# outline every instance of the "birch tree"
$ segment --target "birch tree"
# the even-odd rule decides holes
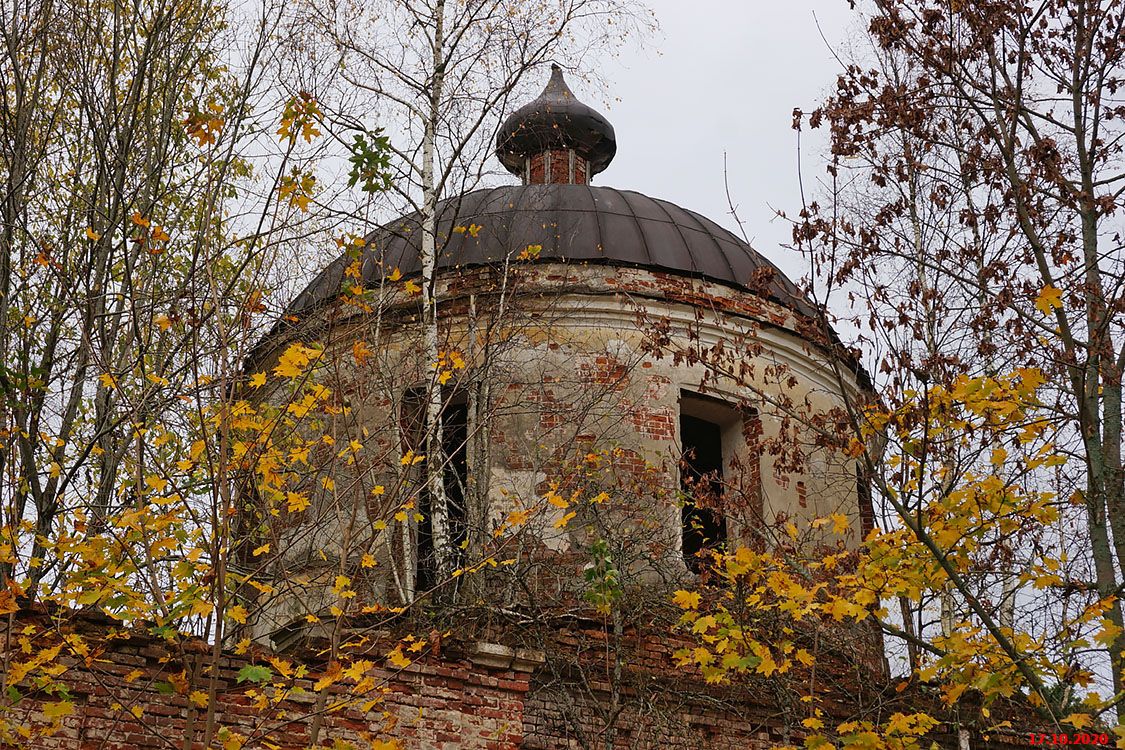
[[[435,264],[444,240],[436,234],[440,201],[477,187],[491,171],[493,139],[501,118],[512,110],[510,103],[546,78],[544,62],[555,61],[578,67],[596,54],[621,43],[630,32],[648,23],[633,0],[490,0],[479,2],[387,0],[307,0],[294,12],[293,27],[315,29],[312,42],[302,41],[293,52],[302,69],[331,69],[339,73],[302,81],[302,85],[319,87],[317,93],[329,111],[327,118],[340,132],[352,133],[358,146],[380,136],[389,137],[396,177],[392,184],[400,199],[399,207],[416,212],[420,220],[422,273],[420,298],[426,358],[436,364],[440,358],[439,301],[435,294]],[[442,389],[434,379],[426,389],[425,483],[430,502],[437,580],[445,580],[454,569],[446,492],[443,484]],[[488,413],[479,386],[470,393],[476,415]],[[381,130],[366,124],[369,111],[376,114]],[[413,597],[414,580],[406,586]],[[304,65],[311,58],[321,65]]]

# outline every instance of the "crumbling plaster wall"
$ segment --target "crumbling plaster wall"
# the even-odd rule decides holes
[[[854,464],[805,432],[795,411],[824,412],[840,404],[841,387],[853,398],[861,391],[852,378],[840,384],[820,348],[806,340],[798,315],[742,289],[643,269],[550,263],[511,267],[503,280],[493,269],[473,269],[443,278],[440,288],[443,351],[460,353],[465,369],[450,369],[448,388],[488,400],[475,430],[488,445],[470,454],[470,475],[488,476],[480,522],[486,536],[517,511],[533,508],[538,541],[557,554],[582,550],[590,542],[590,528],[579,523],[557,527],[568,509],[542,503],[542,496],[570,462],[588,451],[616,449],[649,477],[650,501],[638,517],[622,516],[620,530],[650,544],[663,568],[686,572],[679,550],[679,419],[685,394],[754,408],[740,413],[741,429],[727,431],[724,477],[741,501],[727,510],[733,534],[754,543],[755,529],[791,519],[803,526],[816,517],[841,512],[851,520],[848,545],[863,535]],[[333,491],[318,490],[314,510],[281,547],[292,561],[325,562],[323,580],[330,580],[340,555],[355,554],[341,545],[352,530],[386,519],[389,525],[364,544],[379,559],[378,571],[370,574],[373,595],[394,600],[390,576],[408,562],[392,559],[406,542],[388,537],[403,531],[390,520],[405,503],[408,524],[416,515],[409,482],[403,483],[402,399],[406,390],[433,382],[436,370],[425,358],[417,316],[409,312],[412,300],[394,285],[370,310],[359,313],[350,305],[337,303],[301,325],[303,338],[324,340],[332,384],[347,408],[335,429],[339,446],[355,435],[365,444],[364,452],[332,465]],[[784,425],[806,459],[799,469],[781,465],[788,455],[772,449]],[[708,367],[686,351],[714,352],[723,346],[732,356]],[[715,371],[736,367],[749,388]],[[661,331],[668,337],[661,347],[652,345]],[[368,354],[357,358],[357,341]],[[373,487],[389,488],[372,498]]]

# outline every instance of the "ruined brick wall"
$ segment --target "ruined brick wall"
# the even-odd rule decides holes
[[[83,615],[61,623],[43,615],[23,613],[1,634],[10,648],[20,651],[17,634],[26,634],[36,651],[66,638],[87,655],[83,658],[67,645],[57,660],[50,692],[34,689],[46,678],[35,670],[10,690],[0,714],[1,734],[17,740],[3,748],[27,747],[37,750],[137,750],[151,748],[204,748],[206,712],[199,704],[216,676],[216,731],[210,747],[226,750],[295,750],[309,747],[314,724],[321,724],[318,747],[363,749],[396,739],[402,748],[437,750],[506,750],[521,747],[524,702],[529,680],[528,673],[476,664],[464,658],[422,658],[401,670],[381,661],[366,672],[373,686],[361,696],[351,696],[342,687],[331,687],[324,706],[319,705],[315,684],[328,667],[312,653],[286,659],[295,675],[286,679],[271,662],[272,654],[260,651],[250,654],[223,653],[213,671],[209,644],[193,640],[175,647],[140,631],[115,628],[108,620]],[[239,678],[240,671],[253,664],[271,668],[271,680],[261,684]],[[72,705],[68,713],[51,721],[45,708],[64,699]],[[281,699],[263,706],[258,696],[264,692]],[[337,711],[330,707],[345,700],[351,704]],[[308,675],[294,677],[302,665]]]
[[[788,704],[767,680],[725,689],[706,685],[695,676],[671,666],[671,652],[682,643],[666,638],[636,639],[630,646],[627,669],[614,686],[596,675],[580,686],[547,662],[544,653],[486,643],[452,642],[418,654],[415,663],[396,669],[371,652],[370,688],[357,697],[336,685],[327,690],[323,705],[315,683],[331,667],[314,651],[282,657],[261,650],[246,654],[223,653],[212,673],[210,644],[190,640],[173,645],[139,630],[121,629],[102,616],[72,613],[63,621],[40,612],[21,611],[1,632],[6,666],[27,657],[21,638],[35,651],[67,641],[49,676],[34,670],[9,689],[1,710],[0,747],[42,750],[122,750],[168,748],[243,750],[296,750],[309,747],[314,728],[320,726],[317,746],[337,750],[371,748],[411,750],[564,750],[587,746],[619,750],[680,749],[755,750],[802,743],[800,720],[809,709],[803,704]],[[957,748],[957,731],[967,729],[971,747],[1003,750],[1024,745],[1027,712],[1009,708],[1013,733],[984,735],[975,726],[980,712],[973,706],[942,708],[913,688],[907,691],[849,675],[847,667],[834,669],[845,684],[818,698],[830,717],[850,718],[863,709],[873,721],[886,720],[893,711],[932,710],[946,720],[933,738],[941,748]],[[596,627],[586,632],[563,627],[554,639],[555,648],[575,650],[569,666],[582,666],[580,639],[598,631]],[[205,711],[192,697],[208,691],[215,676],[215,735],[209,747],[204,745]],[[270,667],[271,677],[261,684],[239,678],[244,667]],[[44,710],[62,699],[70,703],[70,710],[52,721]],[[552,658],[568,663],[562,651]],[[1006,709],[993,705],[994,717]]]

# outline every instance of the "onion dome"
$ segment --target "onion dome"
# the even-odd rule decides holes
[[[540,96],[515,112],[505,120],[497,137],[497,157],[511,173],[532,184],[556,183],[587,184],[591,176],[604,170],[616,154],[616,142],[613,128],[603,115],[578,100],[565,82],[561,68],[553,64],[551,78]]]

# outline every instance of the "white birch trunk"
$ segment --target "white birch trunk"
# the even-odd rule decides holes
[[[439,337],[435,277],[436,254],[437,190],[434,164],[440,105],[444,80],[444,22],[445,0],[440,0],[435,6],[435,31],[433,39],[433,74],[422,152],[422,244],[421,248],[424,343],[425,356],[430,366],[435,366],[439,357]],[[452,572],[449,565],[451,540],[449,526],[448,501],[445,491],[443,477],[446,458],[442,449],[442,391],[435,372],[426,405],[425,480],[430,500],[430,513],[434,554],[435,582],[441,582]]]

